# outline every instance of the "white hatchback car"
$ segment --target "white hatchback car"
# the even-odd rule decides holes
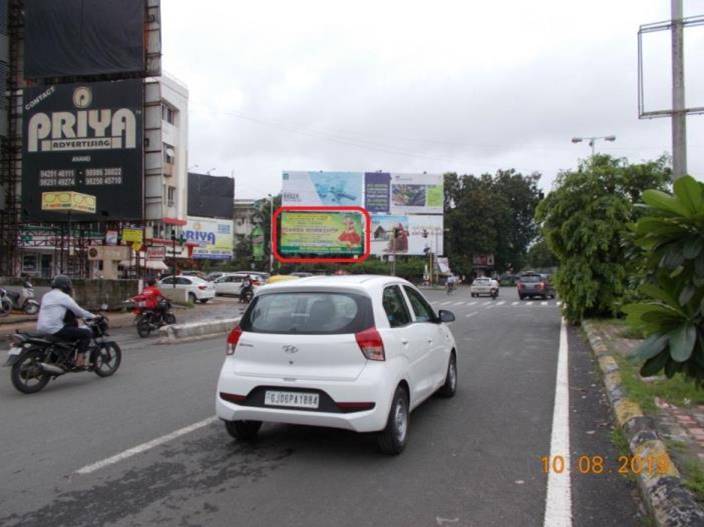
[[[159,281],[158,285],[163,288],[174,287],[174,281],[176,288],[187,290],[188,299],[193,302],[207,303],[211,299],[215,297],[215,288],[212,282],[209,282],[196,276],[187,276],[179,275],[177,276],[169,276]]]
[[[441,310],[438,315],[419,291],[407,281],[389,276],[352,275],[317,277],[280,283],[260,288],[238,325],[228,336],[225,360],[219,378],[216,397],[216,412],[232,436],[242,440],[252,440],[257,434],[263,421],[339,428],[362,432],[378,432],[378,442],[382,451],[389,454],[400,454],[406,443],[410,411],[436,392],[445,397],[453,397],[457,384],[457,349],[454,338],[446,323],[455,320],[451,312]]]

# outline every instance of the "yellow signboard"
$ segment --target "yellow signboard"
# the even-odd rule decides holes
[[[122,240],[126,243],[139,244],[141,245],[143,241],[143,231],[140,229],[123,228],[122,233]]]
[[[42,192],[42,210],[46,211],[67,212],[78,212],[95,214],[96,210],[96,197],[92,195],[84,194],[72,191],[56,191],[52,192]]]

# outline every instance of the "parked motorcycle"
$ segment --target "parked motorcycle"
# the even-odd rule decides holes
[[[132,306],[132,311],[135,316],[134,324],[136,325],[137,331],[140,337],[145,338],[149,336],[151,332],[156,330],[165,325],[176,324],[176,317],[171,311],[171,304],[169,300],[164,298],[159,299],[159,309],[153,309],[147,308],[147,296],[139,294],[127,301],[128,304]]]
[[[49,381],[67,373],[90,371],[101,377],[113,376],[121,364],[121,350],[116,342],[106,339],[108,328],[108,319],[100,315],[87,322],[87,326],[92,332],[92,340],[87,352],[87,365],[80,367],[76,367],[77,342],[65,341],[51,335],[28,332],[18,332],[12,335],[12,344],[5,367],[11,367],[11,380],[14,387],[19,391],[26,394],[36,393],[43,389]]]
[[[40,304],[34,299],[35,297],[33,286],[29,281],[25,281],[20,292],[7,291],[6,294],[12,303],[12,307],[15,309],[24,311],[27,315],[33,315],[37,314],[40,308]]]
[[[0,318],[8,315],[12,312],[13,304],[12,300],[9,298],[7,290],[3,288],[0,288]]]

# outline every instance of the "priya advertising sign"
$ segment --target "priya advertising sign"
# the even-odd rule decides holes
[[[194,247],[192,255],[192,259],[232,259],[233,251],[233,224],[232,220],[192,217],[188,217],[187,225],[184,228],[183,232],[187,241],[197,243],[199,247]]]
[[[25,89],[23,101],[22,187],[33,191],[22,192],[22,204],[26,220],[35,221],[56,220],[55,214],[41,207],[42,192],[78,192],[95,196],[98,211],[81,217],[83,221],[103,219],[120,220],[140,219],[142,215],[143,103],[143,88],[141,79],[130,79],[121,81],[39,86]]]

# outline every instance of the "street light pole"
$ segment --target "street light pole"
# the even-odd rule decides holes
[[[588,143],[591,148],[591,158],[593,159],[595,155],[595,144],[597,140],[603,140],[613,142],[616,140],[616,136],[612,135],[607,136],[603,136],[583,137],[573,137],[571,140],[572,143],[579,143],[583,141],[588,141]]]
[[[273,274],[274,247],[273,234],[273,197],[270,193],[266,196],[268,196],[270,203],[270,245],[269,268],[269,273]]]

